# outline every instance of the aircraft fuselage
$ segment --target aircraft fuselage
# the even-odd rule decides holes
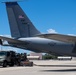
[[[74,50],[75,48],[75,44],[71,43],[68,43],[54,40],[42,38],[36,37],[31,37],[33,38],[29,37],[31,38],[20,38],[19,40],[23,41],[27,41],[28,43],[29,44],[25,44],[25,49],[32,50],[36,52],[40,52],[38,51],[42,52],[40,51],[47,53],[54,53],[64,55],[69,55],[73,56],[71,55],[76,56],[76,54],[72,51],[76,51]],[[23,44],[22,46],[24,46]]]

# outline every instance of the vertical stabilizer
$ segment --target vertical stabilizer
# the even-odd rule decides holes
[[[17,2],[6,2],[6,8],[8,16],[10,28],[12,37],[16,38],[23,37],[31,37],[37,35],[35,34],[40,34],[40,33],[35,27],[32,23],[24,12],[18,4]]]

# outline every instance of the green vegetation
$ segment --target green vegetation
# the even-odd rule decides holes
[[[43,60],[53,59],[57,59],[57,56],[49,54],[45,54],[44,56],[43,54]]]

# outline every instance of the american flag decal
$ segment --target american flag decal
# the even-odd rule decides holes
[[[23,19],[25,17],[23,15],[19,15],[19,19]]]

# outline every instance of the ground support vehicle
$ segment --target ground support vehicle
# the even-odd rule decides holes
[[[13,51],[0,51],[0,66],[7,67],[7,65],[12,66],[16,65],[15,64],[15,57],[16,59],[15,52]]]
[[[20,64],[23,66],[33,66],[33,62],[29,61],[27,58],[27,57],[26,53],[22,54],[21,55],[21,60]]]

